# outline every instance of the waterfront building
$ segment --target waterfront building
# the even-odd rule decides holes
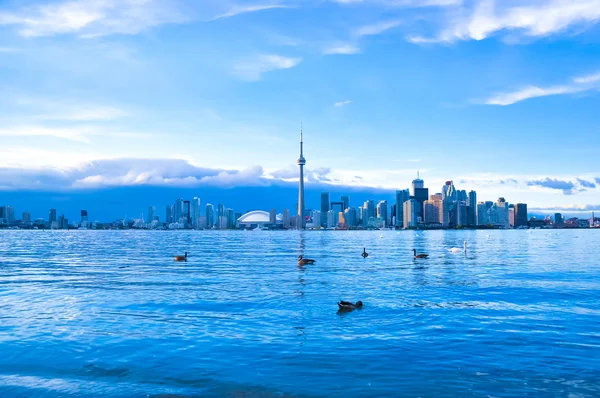
[[[396,190],[396,214],[395,212],[396,219],[396,227],[400,228],[404,226],[404,203],[410,199],[410,193],[408,189],[403,190]]]
[[[284,229],[289,229],[290,227],[290,213],[289,209],[284,209],[282,217],[282,225]]]
[[[468,216],[467,225],[472,226],[476,226],[477,224],[477,196],[476,191],[472,190],[468,193],[468,210],[467,208]]]
[[[503,197],[502,197],[497,200],[496,205],[496,210],[498,219],[497,224],[502,228],[509,228],[508,215],[508,204]]]
[[[554,224],[557,226],[562,227],[564,224],[564,218],[561,213],[555,213],[554,218]]]
[[[477,205],[477,225],[484,226],[482,225],[487,225],[490,223],[489,218],[489,209],[486,203],[484,202],[479,202]]]
[[[411,192],[411,196],[416,196],[416,190],[419,189],[423,189],[424,187],[424,181],[421,179],[420,178],[419,172],[416,174],[418,174],[417,179],[416,179],[412,181]]]
[[[173,222],[173,206],[168,205],[166,206],[165,217],[165,221],[168,225],[169,224]]]
[[[205,206],[206,228],[209,228],[207,229],[213,228],[215,224],[214,220],[215,214],[213,205],[209,203]]]
[[[508,208],[509,227],[514,228],[515,226],[515,208],[513,204],[510,204]]]
[[[12,206],[6,206],[5,210],[6,214],[6,222],[10,225],[14,224],[16,220],[15,221],[15,216],[14,207]]]
[[[191,226],[194,228],[200,228],[201,224],[199,224],[199,219],[201,215],[202,211],[201,210],[201,199],[198,197],[194,197],[191,202],[191,207],[190,211],[191,215]]]
[[[342,195],[341,198],[341,202],[343,203],[344,207],[344,211],[350,207],[349,204],[349,196],[345,195]]]
[[[442,199],[446,199],[449,198],[451,202],[457,201],[457,197],[456,190],[453,184],[453,181],[446,181],[445,185],[442,188]]]
[[[21,219],[22,224],[28,225],[31,224],[31,214],[28,212],[23,212],[22,215],[22,221]]]
[[[456,217],[456,226],[467,226],[468,222],[468,213],[467,208],[468,210],[467,203],[464,201],[457,201],[454,205]]]
[[[417,226],[418,222],[418,211],[419,203],[414,199],[410,199],[403,204],[404,208],[404,228],[413,228]]]
[[[178,223],[179,223],[184,213],[184,202],[183,198],[178,198],[175,202],[173,206],[173,222]]]
[[[424,215],[423,222],[426,224],[442,224],[443,210],[443,201],[434,197],[436,195],[431,195],[435,199],[429,198],[431,199],[424,202]]]
[[[0,209],[0,224],[4,222],[5,221],[6,213],[6,208],[3,206],[1,206]]]
[[[355,207],[350,207],[345,210],[345,217],[344,217],[348,226],[352,228],[358,226],[357,212]]]
[[[236,222],[235,213],[233,209],[229,208],[225,210],[226,224],[226,228],[230,229],[234,229],[236,226]]]
[[[466,190],[457,190],[457,201],[462,201],[467,202],[468,200],[467,194]]]
[[[518,203],[514,205],[514,225],[516,228],[520,227],[524,227],[528,225],[527,223],[528,217],[527,204],[522,203]]]
[[[273,226],[275,226],[277,223],[277,216],[276,209],[272,208],[269,213],[270,215],[270,220],[269,224]]]
[[[298,203],[298,207],[297,212],[299,220],[297,225],[298,229],[305,229],[306,223],[305,211],[304,172],[304,167],[306,163],[306,160],[303,155],[303,137],[302,124],[301,127],[300,153],[300,155],[297,162],[299,166],[299,186]]]
[[[337,218],[337,214],[335,211],[331,210],[330,209],[327,213],[327,222],[326,227],[328,228],[332,228],[336,227],[338,222]]]
[[[322,192],[321,195],[320,202],[321,224],[322,227],[327,227],[328,221],[327,223],[327,219],[328,215],[327,214],[330,209],[330,193],[328,192]]]
[[[377,208],[377,219],[378,217],[382,221],[384,226],[389,226],[388,219],[388,202],[384,200],[378,203]]]
[[[49,211],[48,222],[51,227],[52,227],[52,224],[57,221],[57,214],[56,209],[50,209]]]
[[[156,214],[156,206],[150,206],[148,207],[147,222],[150,223],[153,221]]]

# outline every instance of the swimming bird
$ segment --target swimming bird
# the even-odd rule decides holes
[[[358,301],[355,303],[353,303],[341,300],[341,301],[337,303],[339,308],[339,311],[352,311],[355,309],[360,309],[364,306],[363,305],[362,301]]]
[[[184,256],[179,256],[181,255],[174,256],[174,261],[179,262],[183,262],[187,261],[187,257],[188,253],[186,252],[185,251]]]
[[[465,240],[464,243],[464,249],[461,249],[456,247],[449,249],[449,252],[454,253],[459,253],[464,252],[466,253],[467,246],[467,242]]]
[[[299,257],[298,255],[298,265],[301,266],[313,264],[315,263],[315,260],[309,259],[304,258],[301,254]]]
[[[429,255],[427,254],[417,254],[416,249],[413,249],[414,257],[416,259],[424,259],[428,258]]]
[[[362,256],[363,258],[367,258],[368,257],[368,253],[366,252],[366,248],[364,248],[363,251]]]

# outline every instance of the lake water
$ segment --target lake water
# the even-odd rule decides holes
[[[521,231],[438,231],[288,232],[38,231],[0,231],[0,396],[151,396],[306,397],[435,396],[488,397],[599,397],[600,389],[600,230]],[[341,299],[364,302],[363,309],[338,315],[336,302]],[[299,268],[295,257],[300,254],[317,260],[316,264]],[[172,255],[190,252],[188,263],[174,263]],[[450,254],[447,249],[461,246],[467,240],[467,254]],[[427,260],[413,260],[412,249],[430,254]],[[364,246],[370,254],[366,260],[360,256]]]

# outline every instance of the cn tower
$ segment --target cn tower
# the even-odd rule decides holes
[[[298,203],[298,221],[297,225],[298,229],[304,229],[306,225],[305,217],[304,215],[305,211],[304,190],[304,165],[307,163],[303,155],[303,139],[302,124],[301,126],[300,154],[300,156],[297,162],[300,168],[299,190]]]

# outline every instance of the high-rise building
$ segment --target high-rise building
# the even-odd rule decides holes
[[[290,227],[290,213],[289,209],[284,209],[282,219],[283,228],[285,229],[289,229]]]
[[[276,213],[276,209],[271,209],[269,215],[270,213],[269,221],[270,219],[269,223],[273,226],[274,226],[277,224],[277,220],[276,218],[277,214]]]
[[[515,208],[513,204],[510,204],[508,208],[508,211],[509,225],[512,228],[516,227],[515,226]]]
[[[195,197],[192,199],[191,206],[191,224],[193,228],[200,228],[199,219],[200,218],[202,214],[201,209],[201,201],[199,197]]]
[[[351,228],[353,228],[357,226],[358,225],[357,220],[357,213],[355,208],[354,207],[350,207],[345,210],[345,218],[344,216],[347,225]]]
[[[333,210],[329,210],[327,213],[327,228],[333,228],[337,226],[337,218],[338,214],[334,211]]]
[[[300,168],[299,185],[298,207],[297,212],[298,218],[297,229],[305,229],[306,224],[305,209],[304,186],[304,167],[306,163],[306,160],[303,155],[303,136],[302,125],[301,128],[300,153],[299,158],[297,162]]]
[[[80,215],[80,224],[88,223],[89,219],[89,218],[87,210],[81,210]]]
[[[57,216],[56,209],[50,209],[49,211],[48,222],[50,226],[51,226],[53,222],[57,221]]]
[[[191,223],[191,205],[190,201],[185,201],[184,199],[183,204],[183,208],[182,217],[187,225],[190,225]]]
[[[234,229],[236,226],[236,222],[235,213],[233,209],[229,208],[225,210],[225,216],[227,220],[226,225],[228,229]]]
[[[410,199],[403,204],[404,210],[404,228],[415,228],[418,223],[418,207],[421,205],[414,199]]]
[[[431,195],[430,200],[424,201],[424,217],[423,222],[426,224],[442,224],[443,214],[443,201],[435,195]]]
[[[490,208],[488,205],[489,202],[479,202],[477,205],[477,225],[486,225],[490,224],[489,212]]]
[[[411,196],[416,196],[416,189],[420,189],[424,188],[424,182],[421,178],[420,180],[419,172],[418,175],[417,179],[413,180],[412,183]]]
[[[417,212],[419,218],[423,219],[423,205],[425,201],[429,199],[429,193],[428,188],[414,188],[414,193],[413,198],[419,203],[418,210],[417,208],[418,214]]]
[[[508,215],[508,204],[503,197],[502,197],[497,200],[496,204],[498,217],[498,225],[503,228],[509,228]]]
[[[473,226],[477,225],[477,196],[476,191],[472,190],[471,190],[468,195],[468,218],[467,223],[469,226]]]
[[[0,206],[0,223],[3,223],[5,221],[6,215],[6,209],[3,205],[1,208]]]
[[[367,200],[364,204],[367,214],[367,219],[374,218],[376,217],[376,209],[374,200]]]
[[[458,190],[457,193],[457,199],[458,201],[462,201],[466,202],[468,199],[467,193],[466,190]]]
[[[15,216],[14,207],[10,206],[6,206],[6,211],[5,209],[6,215],[6,219],[7,223],[11,225],[15,223]]]
[[[453,184],[453,181],[446,181],[446,182],[442,189],[442,199],[450,198],[451,202],[456,201],[457,197],[456,190]]]
[[[28,225],[31,224],[31,214],[28,212],[23,212],[22,215],[22,224]]]
[[[466,202],[461,200],[454,203],[454,206],[456,214],[456,226],[463,226],[463,227],[468,225],[468,210],[467,204]]]
[[[528,217],[527,204],[522,203],[518,203],[514,205],[514,225],[516,228],[521,227],[527,226]]]
[[[184,213],[184,202],[183,198],[178,198],[175,202],[173,206],[173,222],[175,223],[179,223]]]
[[[62,229],[67,229],[68,231],[69,227],[69,224],[68,219],[64,218],[64,216],[62,216]]]
[[[342,195],[341,198],[341,202],[343,203],[344,211],[350,207],[349,204],[349,196],[345,195]]]
[[[328,223],[328,212],[330,209],[330,193],[328,192],[322,192],[320,202],[321,224],[319,224],[323,227],[327,227]]]
[[[554,217],[554,221],[555,225],[559,226],[563,226],[564,224],[564,218],[561,213],[555,213]]]
[[[388,202],[384,200],[378,203],[377,208],[377,218],[379,218],[383,224],[384,226],[388,226]]]
[[[408,189],[403,190],[397,190],[396,193],[396,227],[400,228],[404,226],[404,202],[410,199],[410,193]]]
[[[206,220],[206,227],[210,229],[211,228],[213,228],[215,224],[214,220],[215,214],[213,205],[209,203],[208,202],[205,208]]]
[[[173,206],[167,205],[166,208],[165,217],[165,221],[168,225],[169,224],[173,222]]]
[[[148,207],[147,222],[150,223],[153,221],[156,214],[156,206],[150,206]]]
[[[64,215],[62,215],[58,217],[57,224],[57,229],[63,229],[64,221]]]

